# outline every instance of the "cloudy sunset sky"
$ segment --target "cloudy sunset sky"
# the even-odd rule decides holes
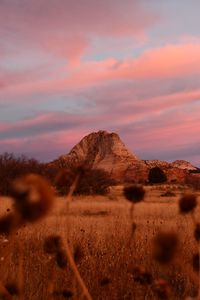
[[[82,137],[94,131],[105,130],[118,133],[129,149],[142,159],[160,159],[170,161],[183,158],[200,167],[200,0],[22,0],[0,0],[0,153],[7,151],[36,158],[41,161],[50,161],[62,154],[66,154]]]

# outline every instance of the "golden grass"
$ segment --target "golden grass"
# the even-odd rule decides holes
[[[193,221],[190,215],[183,216],[179,214],[178,201],[180,192],[175,191],[177,197],[160,197],[162,191],[160,187],[155,188],[147,187],[146,201],[135,205],[134,212],[134,220],[137,225],[134,235],[131,234],[130,211],[130,204],[123,199],[119,190],[110,199],[106,197],[74,197],[69,209],[69,213],[67,216],[65,207],[66,203],[64,198],[56,198],[56,205],[51,213],[44,219],[33,225],[31,224],[19,229],[11,240],[6,241],[3,235],[0,239],[0,280],[4,283],[14,281],[19,277],[19,264],[22,263],[24,275],[24,292],[23,299],[30,300],[64,299],[70,296],[71,291],[73,295],[70,299],[80,299],[81,292],[68,266],[66,272],[58,268],[50,255],[46,255],[43,251],[44,238],[52,234],[59,234],[65,239],[67,235],[71,249],[79,249],[76,254],[77,266],[84,281],[94,300],[119,299],[156,299],[149,289],[134,281],[133,271],[135,266],[140,265],[153,275],[154,279],[165,279],[172,285],[172,295],[170,299],[178,299],[182,300],[188,296],[193,296],[197,288],[197,276],[191,266],[192,255],[198,248],[193,236],[194,226]],[[176,261],[172,264],[163,267],[152,259],[152,241],[159,230],[173,230],[177,232],[181,243]],[[6,214],[9,207],[12,211],[10,200],[1,198],[0,214]],[[48,293],[52,288],[55,295],[51,299]],[[200,215],[199,206],[196,211],[197,219]],[[49,285],[53,280],[53,285]]]

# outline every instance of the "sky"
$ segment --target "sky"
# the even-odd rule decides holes
[[[17,155],[24,154],[42,161],[50,161],[67,152],[87,134],[101,130],[118,133],[122,140],[132,152],[142,159],[157,159],[171,161],[183,158],[200,167],[200,20],[199,16],[200,0],[57,0],[0,0],[0,153],[11,152]]]

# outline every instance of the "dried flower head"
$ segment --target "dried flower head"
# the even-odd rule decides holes
[[[170,299],[171,290],[170,286],[168,282],[162,279],[159,279],[155,281],[152,286],[152,290],[158,299]]]
[[[196,240],[196,241],[200,241],[200,223],[196,223],[194,232],[194,236]]]
[[[62,250],[59,250],[56,254],[56,262],[59,268],[64,269],[67,267],[68,261],[67,256],[64,250],[60,249]]]
[[[48,236],[45,240],[44,242],[44,246],[43,248],[45,253],[50,254],[55,254],[60,250],[62,249],[62,240],[60,236],[58,235],[50,235],[52,236]]]
[[[153,256],[155,260],[162,264],[165,264],[173,260],[178,244],[178,238],[176,233],[172,232],[159,232],[154,239],[153,248]]]
[[[131,202],[136,203],[140,202],[144,199],[145,193],[145,192],[144,188],[140,185],[134,185],[125,187],[124,188],[123,192],[126,199]]]
[[[33,174],[29,174],[14,181],[12,189],[12,195],[15,201],[15,207],[16,211],[20,214],[23,220],[32,222],[37,220],[46,215],[50,208],[52,207],[54,195],[53,196],[53,191],[46,179],[41,176]]]
[[[153,281],[153,278],[151,273],[146,271],[144,267],[142,266],[136,266],[133,270],[133,276],[134,280],[142,285],[151,285]]]
[[[199,272],[200,270],[200,257],[199,253],[195,253],[192,258],[192,265],[195,272]]]
[[[196,195],[192,194],[186,194],[182,196],[179,201],[179,207],[180,213],[185,214],[192,212],[196,207],[197,205],[197,199]]]

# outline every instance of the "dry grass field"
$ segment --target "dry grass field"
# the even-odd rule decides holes
[[[144,201],[135,205],[134,210],[134,221],[137,225],[133,235],[132,230],[132,223],[130,219],[130,203],[123,198],[120,192],[120,188],[112,191],[112,195],[107,197],[100,196],[92,197],[74,197],[70,205],[68,214],[66,214],[66,198],[57,198],[55,206],[49,215],[37,223],[24,226],[7,239],[4,235],[0,237],[0,274],[3,284],[22,281],[24,286],[24,292],[20,299],[29,300],[69,299],[81,299],[81,291],[68,265],[64,270],[58,267],[53,256],[45,254],[43,250],[44,241],[48,235],[57,234],[68,240],[76,261],[78,269],[93,299],[106,300],[157,299],[149,286],[138,283],[134,276],[134,268],[139,265],[143,267],[152,274],[154,280],[163,279],[167,280],[171,287],[171,294],[170,299],[182,300],[194,296],[198,289],[198,276],[191,267],[192,254],[198,250],[198,245],[195,241],[193,235],[194,228],[193,221],[190,215],[179,215],[178,200],[182,190],[174,188],[175,197],[163,197],[159,196],[168,188],[164,186],[146,187],[146,196]],[[158,264],[152,257],[152,241],[159,230],[172,230],[178,233],[180,243],[175,261],[164,266]],[[1,197],[0,214],[9,214],[8,208],[12,209],[10,201]],[[195,212],[197,220],[200,215],[200,209],[198,206]],[[12,299],[19,299],[15,295]]]

